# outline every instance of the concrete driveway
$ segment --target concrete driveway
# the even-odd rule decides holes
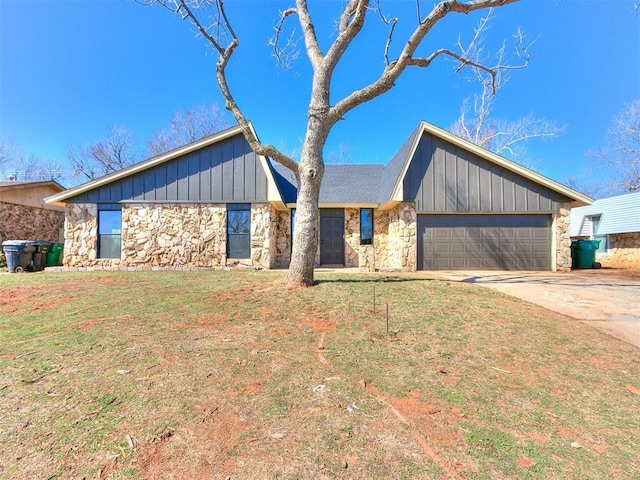
[[[617,270],[578,270],[567,273],[539,272],[430,272],[441,278],[475,284],[494,289],[580,320],[640,348],[640,272],[618,271]]]

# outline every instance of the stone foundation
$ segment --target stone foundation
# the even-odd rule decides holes
[[[39,240],[49,242],[59,242],[59,232],[64,226],[65,216],[64,212],[30,206],[21,205],[3,202],[0,202],[0,244],[6,240]]]
[[[607,255],[597,255],[597,259],[604,267],[631,268],[640,268],[640,232],[633,232],[635,233],[613,234],[609,235],[609,247]]]

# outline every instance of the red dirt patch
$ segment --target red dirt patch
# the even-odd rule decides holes
[[[251,393],[255,392],[261,388],[262,384],[259,382],[254,382],[244,387],[243,392],[246,393]]]
[[[527,468],[532,466],[536,463],[532,459],[525,456],[524,456],[520,458],[515,462],[520,466],[525,467]]]

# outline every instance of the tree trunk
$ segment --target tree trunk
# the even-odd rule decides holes
[[[286,284],[288,288],[306,287],[314,285],[314,266],[319,243],[319,197],[321,184],[324,173],[324,165],[322,153],[326,136],[309,129],[303,147],[298,172],[298,192],[291,259]]]

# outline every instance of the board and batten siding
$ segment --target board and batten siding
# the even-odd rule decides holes
[[[148,202],[191,202],[236,203],[267,202],[268,193],[268,181],[259,157],[251,149],[242,135],[237,135],[196,151],[191,152],[142,171],[70,198],[68,202],[99,203],[112,203],[125,201]]]
[[[563,196],[496,164],[429,134],[423,133],[403,182],[404,201],[415,201],[417,213],[516,213],[520,212],[537,213],[549,213],[557,210],[557,203],[566,200]]]

